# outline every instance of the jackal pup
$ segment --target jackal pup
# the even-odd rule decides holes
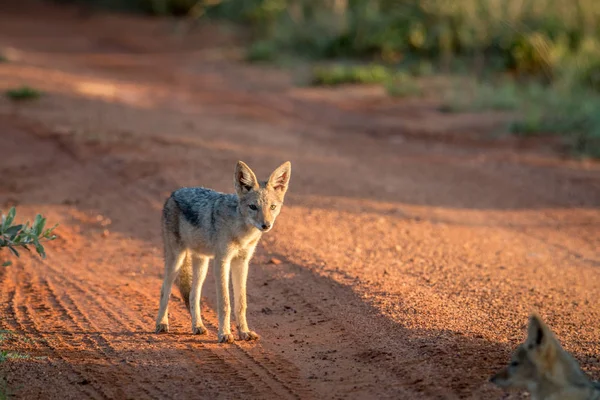
[[[590,381],[582,371],[574,358],[562,348],[555,336],[537,315],[533,314],[529,320],[528,335],[526,341],[517,348],[512,357],[511,363],[504,369],[489,379],[499,387],[521,389],[529,391],[533,400],[595,400],[600,399],[600,387],[597,382]]]
[[[259,335],[249,329],[246,319],[246,286],[249,262],[263,233],[271,229],[282,207],[291,176],[291,163],[287,162],[278,167],[267,181],[259,182],[251,169],[239,160],[234,171],[234,185],[236,194],[225,194],[201,187],[179,189],[172,193],[164,205],[162,217],[162,227],[164,244],[165,272],[160,298],[160,305],[156,323],[156,332],[168,332],[168,303],[173,283],[177,280],[177,284],[191,316],[193,334],[205,334],[207,330],[202,322],[200,305],[201,291],[207,272],[210,258],[214,258],[214,272],[217,296],[217,308],[219,324],[218,341],[232,343],[235,337],[231,334],[230,315],[229,278],[232,277],[236,321],[240,338],[244,340],[257,340]]]

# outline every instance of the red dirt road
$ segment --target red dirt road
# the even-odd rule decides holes
[[[25,255],[0,273],[0,348],[23,356],[0,363],[0,376],[15,398],[30,399],[344,398],[455,399],[519,398],[518,392],[507,395],[487,382],[489,376],[508,361],[510,351],[523,339],[528,312],[538,310],[591,377],[600,378],[600,165],[559,159],[549,150],[516,149],[513,140],[483,141],[481,132],[494,121],[494,116],[458,116],[438,114],[432,102],[388,100],[375,89],[318,90],[295,87],[286,72],[236,63],[232,33],[204,25],[182,40],[168,34],[169,24],[160,21],[97,15],[84,19],[72,9],[0,9],[0,44],[11,61],[0,65],[0,90],[26,83],[46,93],[36,102],[15,104],[0,98],[0,210],[18,204],[18,216],[31,218],[38,211],[60,225],[57,240],[48,244],[46,261]],[[214,281],[207,279],[202,305],[210,335],[191,336],[190,319],[177,292],[171,301],[171,334],[153,334],[162,272],[160,209],[168,193],[181,186],[200,185],[231,192],[233,167],[238,159],[244,160],[262,177],[286,159],[294,164],[289,197],[273,231],[265,235],[249,272],[249,323],[261,336],[259,343],[216,344]]]

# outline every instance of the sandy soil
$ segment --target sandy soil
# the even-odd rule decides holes
[[[493,140],[483,133],[503,118],[491,115],[446,115],[436,112],[435,101],[391,100],[374,88],[327,90],[298,88],[284,71],[235,62],[237,37],[223,27],[204,25],[182,39],[169,34],[169,22],[120,16],[98,15],[82,18],[75,9],[6,7],[0,11],[0,45],[11,62],[0,64],[0,90],[26,83],[46,93],[36,102],[15,104],[0,98],[0,209],[18,204],[18,216],[31,218],[38,211],[60,225],[57,240],[47,245],[48,259],[24,256],[0,273],[0,348],[26,356],[0,363],[0,378],[17,399],[313,398],[490,399],[522,397],[519,393],[505,394],[487,382],[488,377],[508,360],[510,351],[523,339],[528,312],[537,309],[590,376],[600,379],[600,251],[600,165],[562,159],[549,149],[506,138]],[[153,334],[162,270],[159,208],[172,189],[197,184],[231,192],[231,176],[236,160],[243,159],[263,177],[283,161],[292,160],[293,172],[289,198],[273,231],[265,236],[251,268],[249,290],[249,324],[263,337],[259,343],[217,344],[212,279],[205,286],[203,310],[210,333],[206,338],[190,335],[190,320],[177,293],[172,297],[170,335]]]

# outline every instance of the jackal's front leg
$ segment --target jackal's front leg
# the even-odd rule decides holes
[[[231,264],[233,285],[235,314],[239,335],[241,340],[256,340],[260,337],[255,332],[250,330],[246,319],[247,301],[246,286],[251,252],[250,252],[232,260]]]
[[[231,311],[229,293],[230,257],[216,256],[215,261],[214,272],[216,284],[217,304],[217,310],[219,323],[218,332],[218,343],[233,343],[234,337],[231,332],[230,317]]]

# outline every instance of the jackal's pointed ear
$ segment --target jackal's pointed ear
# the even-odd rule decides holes
[[[532,314],[529,319],[527,340],[528,350],[540,346],[547,341],[548,337],[549,330],[540,317],[536,314]]]
[[[555,367],[559,361],[558,356],[561,350],[561,346],[550,329],[537,314],[532,314],[529,319],[528,334],[525,344],[525,348],[529,355],[530,360],[540,369],[552,373],[555,371]]]
[[[254,190],[258,189],[259,185],[256,177],[252,170],[242,161],[238,161],[235,169],[234,180],[234,186],[237,194],[240,196]]]
[[[271,188],[277,191],[280,191],[282,195],[286,193],[289,184],[291,173],[291,164],[289,161],[284,163],[275,170],[271,175],[269,179],[268,184]]]
[[[528,334],[525,345],[527,351],[534,355],[533,359],[538,364],[542,363],[546,365],[549,365],[555,362],[557,354],[561,348],[560,344],[550,329],[537,314],[532,314],[529,319]]]

